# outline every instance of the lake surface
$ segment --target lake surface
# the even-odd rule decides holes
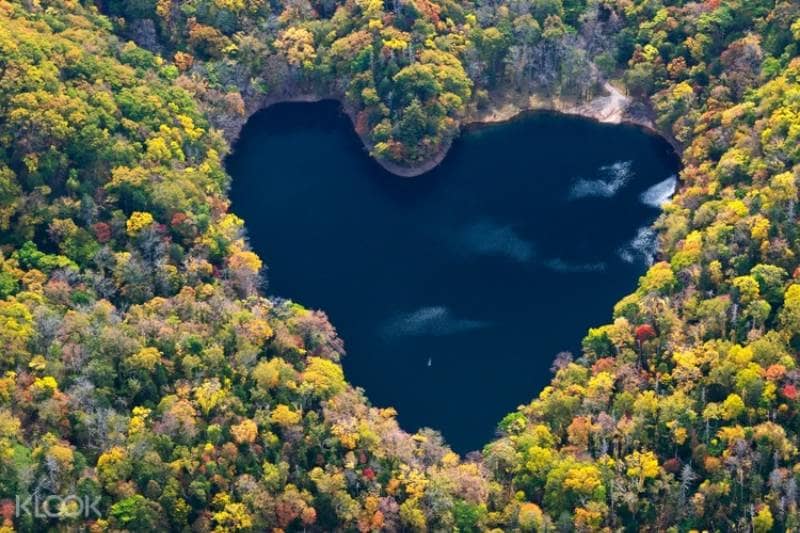
[[[605,125],[561,115],[540,112],[509,123],[464,132],[439,168],[417,178],[399,178],[383,170],[364,150],[349,121],[334,101],[311,104],[280,104],[257,113],[245,127],[226,165],[233,178],[233,211],[245,219],[251,243],[268,265],[268,292],[326,312],[346,344],[343,366],[349,382],[364,388],[373,405],[396,407],[404,430],[433,427],[460,453],[480,448],[491,439],[501,417],[534,398],[549,381],[553,357],[562,350],[577,353],[588,328],[610,322],[613,304],[634,289],[653,249],[654,236],[648,228],[659,214],[658,206],[673,190],[679,161],[665,141],[633,127]]]

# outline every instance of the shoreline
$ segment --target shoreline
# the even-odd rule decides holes
[[[296,95],[270,95],[264,98],[252,100],[247,103],[245,115],[235,123],[233,128],[226,128],[231,147],[234,145],[244,125],[254,113],[274,105],[285,103],[313,103],[328,100],[337,102],[349,119],[354,131],[359,138],[368,156],[385,170],[394,175],[406,178],[411,178],[424,174],[439,165],[446,158],[452,144],[452,139],[445,142],[433,157],[416,165],[407,166],[387,160],[376,157],[371,153],[371,144],[366,135],[359,134],[356,128],[356,111],[347,104],[344,96],[330,93],[325,94],[312,92]]]
[[[637,126],[666,140],[680,158],[682,148],[676,140],[660,131],[648,117],[628,115],[627,110],[633,100],[606,81],[603,86],[607,93],[582,103],[565,101],[558,98],[548,98],[535,95],[519,95],[516,100],[507,94],[498,96],[499,105],[492,105],[486,109],[469,113],[461,122],[459,132],[463,133],[467,128],[475,128],[500,124],[521,118],[528,114],[539,112],[552,112],[581,117],[601,123]],[[311,103],[327,100],[333,100],[339,103],[343,111],[348,117],[355,132],[356,122],[356,112],[348,105],[342,95],[309,92],[297,95],[273,95],[260,99],[254,99],[247,102],[245,115],[227,131],[231,147],[236,142],[243,126],[254,113],[277,104],[302,102]],[[369,157],[391,174],[405,178],[417,177],[433,170],[443,162],[449,152],[455,138],[447,140],[433,156],[425,161],[412,165],[405,165],[377,157],[372,154],[370,139],[356,131]],[[528,100],[520,102],[520,98]]]
[[[525,98],[529,101],[521,105],[515,102],[513,97],[500,97],[501,104],[476,113],[462,123],[462,128],[483,126],[503,123],[515,120],[529,113],[546,112],[576,116],[600,123],[635,126],[663,139],[669,144],[679,157],[683,148],[678,141],[658,129],[649,117],[631,115],[627,110],[634,100],[606,81],[603,86],[608,93],[581,103],[562,100],[558,98],[550,98],[533,95],[520,95],[516,99]]]

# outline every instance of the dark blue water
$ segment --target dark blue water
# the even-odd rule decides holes
[[[326,311],[347,346],[343,363],[348,380],[364,389],[374,405],[397,407],[400,424],[409,431],[426,426],[440,430],[456,451],[479,449],[493,436],[497,422],[506,414],[535,397],[550,378],[551,361],[559,351],[577,351],[588,327],[609,322],[613,303],[632,290],[644,269],[653,237],[646,229],[658,215],[657,199],[672,187],[679,162],[665,141],[632,127],[603,125],[577,118],[540,113],[507,124],[466,131],[439,167],[420,178],[400,178],[387,173],[365,153],[348,120],[333,101],[314,104],[282,104],[257,113],[245,127],[226,165],[233,178],[233,211],[245,219],[252,245],[268,265],[269,292]]]

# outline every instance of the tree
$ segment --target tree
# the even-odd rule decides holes
[[[638,63],[625,73],[625,85],[631,95],[640,98],[652,92],[655,81],[654,67],[647,63]]]
[[[0,301],[0,345],[3,351],[1,360],[9,368],[13,368],[17,360],[27,355],[27,345],[35,333],[33,316],[28,308],[13,297],[9,299]]]
[[[431,132],[427,116],[419,100],[415,99],[403,110],[401,119],[397,126],[397,137],[403,144],[412,149],[416,148],[425,136]]]
[[[769,507],[766,505],[762,505],[753,519],[753,528],[756,533],[765,533],[773,530],[774,519]]]
[[[564,18],[564,7],[561,0],[534,0],[531,6],[531,10],[534,17],[542,24],[549,16],[556,16],[560,18]]]
[[[303,380],[313,387],[314,394],[323,398],[327,398],[340,392],[345,388],[346,384],[342,368],[337,364],[329,360],[316,357],[310,357],[305,370],[302,375]]]
[[[783,308],[780,313],[780,319],[782,327],[786,330],[789,335],[795,335],[800,334],[800,285],[796,284],[792,284],[786,290],[784,297],[784,301]]]
[[[247,419],[231,428],[231,432],[234,438],[234,441],[240,444],[252,444],[255,440],[258,434],[258,427],[254,421]]]
[[[292,409],[288,406],[284,404],[280,404],[274,408],[271,414],[271,420],[275,423],[283,427],[288,427],[299,423],[302,417],[301,413]]]
[[[137,211],[132,213],[127,222],[126,227],[128,235],[133,236],[138,235],[142,230],[151,226],[155,222],[152,214],[145,212],[139,212]]]
[[[533,503],[527,503],[527,502],[520,505],[518,516],[519,525],[522,531],[530,532],[541,531],[546,528],[546,518],[540,507]]]
[[[774,265],[758,264],[751,269],[750,274],[758,281],[760,294],[762,294],[765,300],[774,306],[780,305],[783,300],[784,285],[787,274],[783,268]]]
[[[734,421],[734,420],[738,419],[745,410],[745,405],[741,397],[737,394],[731,393],[725,400],[722,405],[723,412],[725,419]]]
[[[661,472],[657,458],[653,452],[649,451],[641,453],[637,450],[625,458],[627,476],[636,480],[638,490],[642,491],[646,482],[659,476]]]
[[[760,44],[760,38],[754,34],[750,34],[730,44],[720,57],[720,61],[725,70],[721,80],[731,86],[735,97],[741,97],[747,89],[754,86],[759,76],[763,55]]]
[[[110,512],[111,519],[120,527],[143,530],[152,529],[158,527],[158,514],[157,504],[148,500],[141,495],[137,494],[119,501],[112,506]]]
[[[278,37],[274,42],[274,46],[285,55],[287,62],[294,67],[302,67],[306,69],[312,68],[313,63],[317,56],[315,48],[313,35],[307,29],[300,27],[290,27],[280,33]]]

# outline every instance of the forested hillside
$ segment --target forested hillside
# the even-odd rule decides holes
[[[555,0],[490,3],[377,0],[269,3],[259,0],[224,2],[197,1],[176,3],[112,1],[107,7],[121,34],[172,58],[181,70],[201,78],[203,87],[194,89],[206,102],[217,125],[224,128],[240,122],[240,116],[282,96],[319,95],[345,100],[358,132],[379,159],[406,165],[418,164],[441,152],[458,133],[460,121],[476,110],[524,93],[581,100],[598,91],[601,72],[590,59],[609,73],[615,69],[617,51],[610,36],[622,28],[622,19],[610,5],[587,9],[584,1]]]
[[[546,531],[645,530],[778,531],[799,529],[798,501],[800,414],[800,281],[797,203],[800,172],[800,5],[796,1],[510,0],[491,2],[440,0],[290,0],[88,1],[0,0],[0,518],[2,531],[76,530],[317,531]],[[609,311],[610,324],[589,330],[581,354],[556,359],[552,383],[531,403],[500,421],[498,438],[468,458],[456,455],[429,429],[410,436],[397,426],[392,408],[375,408],[346,382],[339,362],[345,348],[323,313],[262,296],[262,261],[247,248],[243,221],[228,212],[228,178],[222,164],[230,135],[259,104],[296,95],[320,94],[344,98],[375,155],[408,166],[430,158],[458,133],[460,122],[476,110],[528,94],[583,100],[595,93],[602,78],[618,79],[660,129],[684,147],[680,190],[659,220],[660,254],[635,291]],[[18,512],[15,496],[51,498],[45,513]],[[85,513],[70,496],[99,498],[98,513]]]

